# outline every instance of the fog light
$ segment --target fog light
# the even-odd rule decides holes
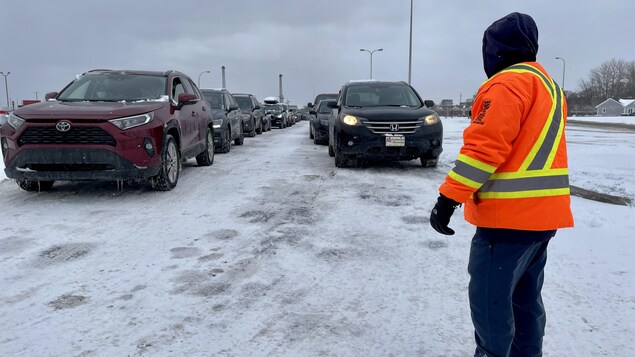
[[[153,157],[155,155],[155,151],[154,146],[151,139],[146,137],[144,140],[143,147],[149,157]]]
[[[354,142],[352,141],[348,141],[347,145],[348,143],[348,146],[353,146],[354,144]]]
[[[432,146],[436,146],[435,147],[440,145],[440,140],[438,139],[433,139],[431,142]]]

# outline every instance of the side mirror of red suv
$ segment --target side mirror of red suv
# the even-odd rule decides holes
[[[56,98],[58,94],[58,92],[48,92],[50,93],[46,93],[45,98],[45,100],[50,100],[48,99]]]
[[[180,95],[179,93],[178,100],[179,104],[185,104],[193,101],[197,99],[196,95],[195,94],[187,93],[181,93]]]
[[[180,110],[183,106],[191,103],[192,102],[197,99],[197,98],[195,94],[187,93],[182,93],[178,95],[178,103],[176,107],[177,110]]]

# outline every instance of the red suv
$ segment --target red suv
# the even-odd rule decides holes
[[[213,127],[210,106],[189,77],[176,71],[158,72],[110,70],[93,70],[80,75],[60,92],[47,93],[45,102],[19,108],[9,115],[7,123],[0,128],[0,139],[7,177],[13,178],[22,189],[29,191],[48,190],[56,180],[72,181],[81,180],[149,180],[156,190],[169,191],[177,185],[182,161],[194,157],[199,165],[208,166],[213,164],[214,156]]]

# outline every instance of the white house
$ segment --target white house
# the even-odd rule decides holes
[[[622,105],[624,110],[623,111],[623,115],[635,115],[635,99],[620,99],[619,101]]]

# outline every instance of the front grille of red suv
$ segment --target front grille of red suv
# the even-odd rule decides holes
[[[18,141],[19,145],[33,144],[56,145],[54,144],[87,145],[105,145],[116,146],[116,140],[110,134],[100,127],[78,126],[72,127],[68,132],[60,132],[55,127],[47,126],[33,126],[28,128],[23,132]]]

